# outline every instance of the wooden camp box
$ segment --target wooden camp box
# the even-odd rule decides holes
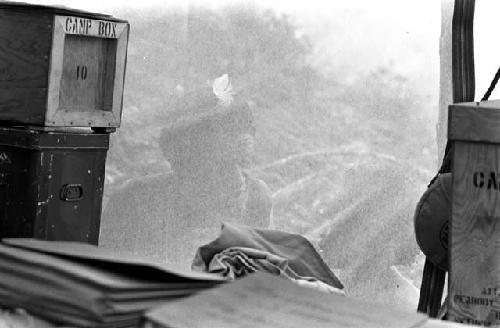
[[[24,3],[0,2],[0,121],[41,126],[64,127],[71,126],[116,127],[120,125],[129,26],[128,22],[105,15],[89,13],[65,8],[30,5]]]
[[[489,101],[458,104],[449,107],[449,139],[453,144],[452,173],[453,184],[452,197],[452,214],[450,234],[450,265],[448,290],[449,308],[449,320],[470,324],[489,326],[500,324],[500,101]]]

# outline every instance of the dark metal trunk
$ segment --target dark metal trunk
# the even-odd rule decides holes
[[[98,243],[103,190],[104,186],[106,153],[109,147],[109,134],[79,133],[72,131],[50,131],[25,128],[2,127],[0,131],[0,237],[31,237],[50,240],[82,241],[94,244]]]

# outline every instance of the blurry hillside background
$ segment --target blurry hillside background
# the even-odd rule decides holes
[[[367,1],[343,1],[330,6],[328,12],[284,11],[261,4],[224,6],[185,5],[142,9],[114,9],[112,15],[129,20],[131,25],[122,125],[112,136],[106,171],[105,201],[126,179],[167,171],[171,168],[159,150],[158,137],[176,98],[203,85],[208,85],[218,76],[228,72],[239,97],[248,101],[256,117],[256,158],[252,173],[266,182],[272,190],[274,199],[273,228],[300,233],[311,239],[321,252],[325,260],[344,283],[348,295],[416,310],[423,260],[413,236],[413,210],[437,166],[435,130],[438,109],[439,37],[440,5],[438,1],[391,1],[379,8]]]

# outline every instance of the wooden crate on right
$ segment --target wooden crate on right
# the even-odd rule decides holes
[[[449,238],[450,266],[448,292],[450,304],[449,319],[458,322],[486,326],[500,324],[500,122],[500,101],[489,101],[457,104],[449,106],[449,126],[448,130],[449,140],[454,143],[452,172],[453,180],[451,228]]]

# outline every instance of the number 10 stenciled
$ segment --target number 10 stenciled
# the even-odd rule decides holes
[[[88,71],[87,66],[83,65],[82,66],[78,65],[77,67],[76,74],[76,79],[79,80],[86,80]]]

